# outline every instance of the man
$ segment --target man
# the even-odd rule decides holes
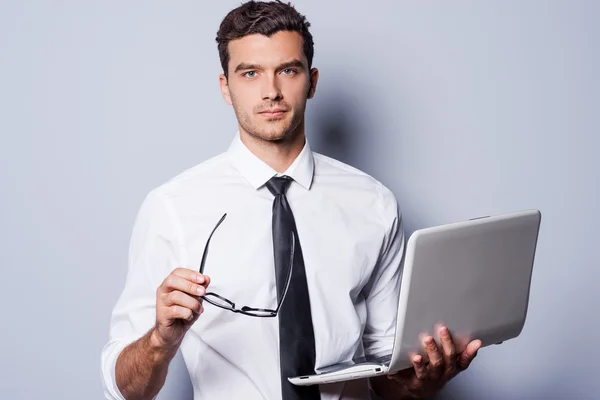
[[[230,12],[219,27],[217,42],[224,73],[219,77],[222,96],[235,110],[239,128],[228,151],[186,171],[150,192],[140,208],[132,234],[128,272],[125,287],[112,315],[110,338],[101,355],[105,393],[108,399],[152,399],[164,384],[170,362],[180,348],[192,380],[195,400],[264,399],[367,399],[369,386],[384,399],[419,398],[433,394],[471,362],[481,344],[473,341],[462,354],[456,355],[450,335],[444,330],[439,344],[429,337],[425,344],[430,362],[425,364],[420,354],[413,357],[414,367],[387,377],[300,388],[289,383],[287,378],[361,355],[384,355],[392,350],[404,241],[400,213],[394,195],[378,181],[355,168],[311,151],[305,136],[304,114],[306,101],[314,96],[319,74],[312,66],[313,42],[306,19],[291,6],[278,2],[250,2]]]

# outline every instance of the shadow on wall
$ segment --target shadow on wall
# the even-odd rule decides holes
[[[357,78],[345,76],[338,81],[327,82],[327,86],[319,89],[315,98],[308,103],[307,116],[307,135],[313,150],[346,163],[365,172],[381,182],[396,194],[403,209],[410,207],[404,207],[409,199],[400,197],[402,184],[398,173],[394,173],[400,166],[397,135],[401,135],[403,130],[402,122],[404,118],[402,108],[403,99],[397,96],[395,104],[384,104],[376,97],[382,95],[368,87],[357,86]],[[404,214],[404,229],[408,236],[421,226],[411,217]],[[350,89],[344,82],[353,81],[353,85]]]
[[[359,134],[357,130],[357,123],[349,109],[346,109],[343,104],[331,102],[323,106],[316,105],[314,113],[310,116],[314,126],[309,137],[311,148],[315,151],[354,166],[360,163],[360,158],[357,153],[358,149],[356,137]]]
[[[306,114],[306,131],[312,150],[343,162],[373,175],[373,168],[377,163],[373,156],[378,137],[375,133],[380,132],[378,125],[369,116],[369,107],[372,103],[354,87],[352,91],[340,82],[329,81],[325,87],[321,87],[314,98],[308,102]]]

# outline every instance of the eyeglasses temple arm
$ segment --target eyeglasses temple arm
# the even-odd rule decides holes
[[[275,310],[276,314],[278,312],[282,304],[285,299],[290,283],[291,279],[294,260],[295,248],[295,235],[293,231],[291,231],[291,247],[289,264],[288,275],[286,282],[286,285],[280,299],[279,299],[277,307]]]
[[[228,213],[225,213],[213,229],[208,239],[205,247],[203,253],[199,270],[200,273],[203,274],[205,264],[208,251],[209,244],[211,239],[213,235],[216,230],[224,220],[226,218],[227,214]]]

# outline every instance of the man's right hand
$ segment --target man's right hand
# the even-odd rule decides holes
[[[166,350],[174,350],[178,348],[186,332],[204,311],[201,298],[206,292],[206,288],[210,283],[210,278],[195,271],[184,268],[175,268],[156,290],[156,322],[152,338],[156,345]]]
[[[150,330],[142,337],[129,345],[122,351],[117,360],[115,369],[116,373],[116,383],[123,396],[129,399],[154,398],[165,383],[169,363],[175,355],[185,334],[203,311],[201,299],[210,283],[210,278],[195,271],[184,268],[177,268],[171,272],[158,288],[156,292],[156,322],[154,328]]]

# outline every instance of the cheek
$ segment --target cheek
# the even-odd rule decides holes
[[[252,101],[249,101],[249,97],[247,93],[242,93],[238,90],[239,91],[231,91],[230,94],[233,106],[237,112],[241,112],[247,114],[251,114],[253,109],[253,105]]]
[[[302,82],[295,82],[286,89],[289,94],[288,98],[292,101],[297,105],[301,105],[306,101],[310,91],[310,81],[304,81]],[[285,98],[285,91],[284,96]]]

